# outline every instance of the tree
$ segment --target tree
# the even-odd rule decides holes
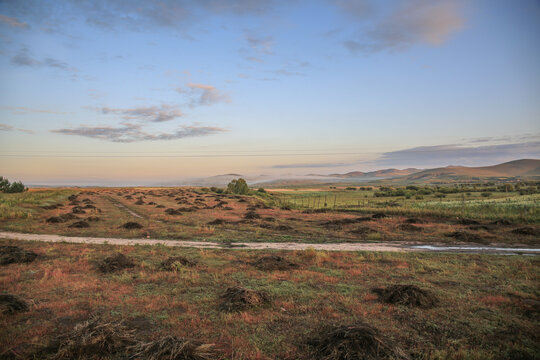
[[[245,180],[241,178],[237,179],[235,179],[230,182],[227,187],[228,192],[236,194],[244,195],[249,193],[249,188]]]
[[[23,192],[28,190],[28,189],[21,181],[15,182],[10,184],[10,183],[8,179],[1,176],[0,177],[0,191],[4,192],[5,193],[18,193]]]

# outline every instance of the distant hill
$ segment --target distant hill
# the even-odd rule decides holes
[[[446,180],[463,180],[479,178],[532,178],[540,176],[540,160],[536,159],[522,159],[491,166],[479,167],[451,166],[420,171],[409,175],[398,178],[398,180],[409,181],[417,181]]]
[[[540,159],[522,159],[491,166],[479,167],[451,166],[424,170],[415,168],[399,169],[393,168],[367,172],[355,171],[342,174],[332,174],[328,175],[312,174],[303,176],[293,175],[285,175],[278,177],[273,177],[268,175],[250,176],[243,176],[239,174],[227,174],[191,180],[185,185],[212,186],[224,186],[233,179],[241,177],[245,178],[249,185],[280,186],[298,186],[344,184],[366,183],[381,184],[386,182],[391,183],[425,183],[467,181],[516,178],[531,179],[540,179]]]

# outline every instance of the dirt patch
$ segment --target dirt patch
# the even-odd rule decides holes
[[[161,262],[161,267],[163,270],[172,271],[176,271],[180,269],[181,267],[186,266],[191,267],[196,266],[197,262],[186,258],[181,256],[177,256],[173,257],[170,257],[167,259]]]
[[[206,344],[199,341],[168,335],[149,342],[141,342],[129,348],[130,355],[130,359],[166,360],[167,359],[204,360],[216,359],[220,357],[215,352],[213,344]]]
[[[135,265],[131,260],[121,253],[116,253],[116,254],[106,258],[102,260],[98,263],[98,270],[103,273],[109,273],[123,269],[129,268],[133,268]]]
[[[525,235],[536,236],[540,236],[540,230],[534,228],[530,226],[525,226],[527,227],[523,227],[512,230],[513,235],[514,234]]]
[[[295,269],[299,267],[299,265],[295,263],[291,262],[280,256],[274,255],[266,256],[260,258],[252,263],[252,265],[260,270],[286,270]]]
[[[143,227],[142,225],[136,222],[128,222],[124,224],[123,223],[122,228],[127,229],[142,229]]]
[[[378,329],[360,321],[354,323],[345,325],[339,324],[333,324],[324,326],[314,335],[307,341],[310,351],[311,358],[323,360],[347,360],[360,359],[365,360],[388,359],[409,359],[409,357],[389,339],[381,333]]]
[[[227,288],[225,293],[221,297],[220,310],[228,312],[242,311],[247,309],[264,305],[270,303],[270,297],[266,292],[253,290],[238,286]]]
[[[0,314],[4,315],[9,314],[13,314],[21,312],[25,312],[29,310],[29,308],[27,304],[24,300],[17,296],[9,294],[0,294]]]
[[[455,239],[458,240],[468,242],[477,242],[482,241],[482,238],[478,235],[465,231],[456,231],[449,233],[445,234],[446,237],[450,237]]]
[[[94,317],[89,320],[79,323],[70,331],[54,339],[43,352],[50,354],[47,358],[52,359],[99,359],[112,358],[118,355],[125,353],[126,347],[135,344],[134,331],[129,329],[119,322],[107,322],[98,317]]]
[[[74,223],[70,225],[69,224],[69,228],[88,228],[91,226],[85,221],[78,221]]]
[[[400,230],[410,232],[420,232],[424,229],[423,228],[410,223],[406,223],[404,224],[400,224],[398,227]]]
[[[415,285],[393,285],[386,288],[376,288],[371,290],[378,295],[380,300],[387,303],[396,304],[426,308],[432,308],[438,304],[438,300],[436,296],[429,291],[422,289]]]
[[[0,246],[0,265],[5,265],[15,263],[28,263],[33,262],[37,257],[39,255],[31,251],[26,250],[16,246]]]

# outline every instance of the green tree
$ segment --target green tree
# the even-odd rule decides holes
[[[227,187],[228,192],[236,194],[244,195],[249,193],[249,188],[245,180],[241,178],[237,179],[235,179],[230,182]]]
[[[18,193],[23,192],[28,190],[28,189],[21,181],[15,182],[10,184],[9,180],[6,178],[0,176],[0,191],[1,191],[5,193]]]

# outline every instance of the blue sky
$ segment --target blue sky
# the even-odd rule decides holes
[[[0,1],[0,6],[0,166],[5,177],[35,183],[144,183],[226,173],[282,175],[414,167],[422,168],[451,165],[485,165],[521,158],[540,158],[540,6],[538,1],[409,0],[397,1],[344,0],[296,1],[233,0],[171,1]]]

